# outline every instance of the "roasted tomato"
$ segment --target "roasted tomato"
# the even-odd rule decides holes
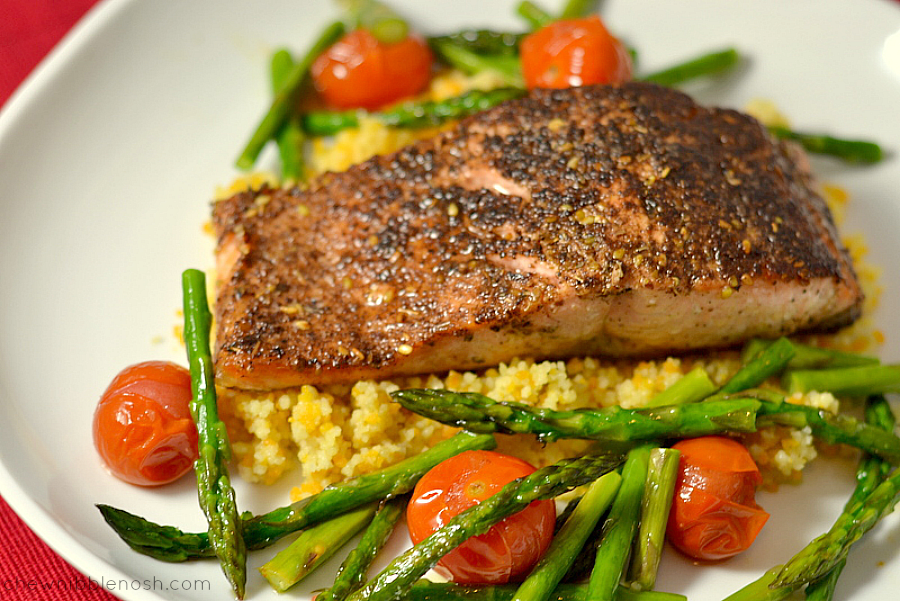
[[[445,577],[462,584],[496,584],[519,580],[526,576],[548,547],[552,538],[555,520],[555,504],[551,501],[537,501],[515,514],[496,524],[485,534],[471,538],[441,559],[435,569]],[[415,545],[426,538],[456,515],[496,493],[507,483],[531,473],[535,470],[530,464],[514,457],[491,451],[467,451],[445,461],[430,470],[417,484],[407,510],[407,520],[411,539]]]
[[[148,486],[160,485],[174,481],[189,471],[198,455],[198,435],[188,407],[192,398],[190,372],[175,363],[160,361],[149,361],[127,367],[116,376],[103,394],[95,411],[93,423],[94,443],[102,459],[114,475],[133,484]]]
[[[555,21],[529,35],[522,41],[520,52],[523,73],[527,88],[563,88],[605,83],[619,83],[629,80],[632,74],[632,63],[630,55],[622,43],[610,34],[598,16],[592,16],[587,18]]]
[[[673,446],[681,452],[680,470],[667,529],[668,540],[677,548],[690,557],[701,560],[719,560],[731,557],[749,548],[770,516],[755,503],[755,491],[761,480],[760,472],[746,448],[737,441],[722,436],[709,436],[681,441]]]
[[[402,41],[394,44],[385,44],[363,28],[351,32],[330,47],[315,60],[311,68],[314,86],[331,106],[342,109],[359,108],[372,110],[422,91],[430,80],[433,55],[425,41],[419,36],[411,35]]]

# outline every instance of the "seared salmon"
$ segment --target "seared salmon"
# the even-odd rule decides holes
[[[774,140],[755,119],[734,110],[702,107],[680,92],[648,84],[631,84],[539,91],[466,119],[440,136],[358,164],[345,172],[324,174],[305,188],[275,189],[267,187],[243,192],[214,205],[219,280],[216,303],[215,371],[221,385],[249,389],[271,389],[489,366],[517,357],[562,358],[578,355],[649,356],[733,345],[753,336],[772,336],[839,327],[858,317],[863,296],[826,204],[817,193],[802,151]]]

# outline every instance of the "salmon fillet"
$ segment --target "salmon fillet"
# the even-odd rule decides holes
[[[736,344],[752,336],[773,336],[846,325],[858,316],[863,295],[827,208],[817,193],[802,152],[773,140],[755,119],[732,110],[702,107],[680,92],[648,84],[631,84],[539,91],[467,119],[441,136],[318,178],[306,189],[258,188],[214,204],[219,279],[216,306],[215,372],[221,385],[249,389],[271,389],[489,366],[517,357],[562,358],[578,355],[651,356]]]

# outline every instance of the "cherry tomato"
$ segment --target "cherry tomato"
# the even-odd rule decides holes
[[[536,501],[521,511],[496,524],[486,533],[469,539],[440,560],[435,570],[445,577],[462,584],[499,584],[522,579],[534,566],[549,546],[553,533],[556,513],[553,501]],[[467,451],[440,463],[422,477],[415,489],[407,510],[407,521],[411,539],[415,545],[447,523],[452,517],[491,496],[512,480],[532,473],[536,469],[526,462],[507,455],[491,451]]]
[[[362,28],[351,32],[330,47],[315,60],[311,68],[314,86],[331,106],[342,109],[357,108],[372,110],[422,91],[430,80],[433,55],[426,42],[420,36],[410,35],[404,40],[394,44],[384,44],[369,32]]]
[[[632,65],[631,57],[622,43],[608,32],[599,17],[592,16],[587,18],[555,21],[529,35],[521,42],[520,53],[523,72],[527,88],[563,88],[606,83],[621,83],[631,79]]]
[[[188,406],[192,398],[190,372],[186,369],[171,362],[149,361],[127,367],[115,377],[103,394],[95,411],[93,423],[94,444],[101,457],[113,474],[129,483],[146,486],[160,485],[174,481],[189,471],[198,455],[198,434]]]
[[[681,451],[680,470],[667,529],[667,537],[674,546],[690,557],[701,560],[719,560],[731,557],[749,548],[770,516],[755,503],[755,491],[762,479],[759,471],[746,448],[737,441],[722,436],[709,436],[681,441],[672,447]]]

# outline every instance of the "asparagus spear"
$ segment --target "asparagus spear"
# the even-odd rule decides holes
[[[518,88],[500,88],[488,91],[473,90],[458,96],[439,101],[414,101],[406,102],[385,110],[368,113],[369,116],[388,126],[415,128],[439,125],[451,119],[455,119],[479,112],[511,99],[521,97],[526,92]],[[303,115],[303,129],[311,135],[332,135],[343,129],[359,126],[360,110],[346,111],[314,111]]]
[[[783,376],[783,387],[792,393],[815,390],[821,392],[831,392],[836,395],[857,396],[864,396],[894,392],[900,392],[900,365],[883,365],[879,364],[814,370],[790,370]]]
[[[654,448],[650,454],[646,483],[641,502],[641,514],[638,531],[634,544],[634,553],[629,565],[628,579],[633,589],[648,591],[654,588],[665,539],[665,533],[679,470],[680,451],[670,448]]]
[[[879,520],[893,510],[894,506],[900,498],[900,470],[895,470],[892,475],[880,484],[862,501],[854,504],[840,515],[830,530],[817,538],[785,564],[778,573],[770,587],[798,587],[823,577],[845,558],[852,545],[876,525]]]
[[[861,501],[883,481],[889,476],[892,469],[892,465],[876,455],[867,454],[861,458],[856,474],[857,485],[845,508],[846,509]],[[896,418],[886,398],[881,395],[876,395],[869,398],[866,403],[865,414],[866,423],[871,425],[887,432],[893,432],[896,424]]]
[[[787,598],[794,592],[794,588],[790,587],[776,587],[772,586],[775,580],[776,575],[781,566],[778,566],[764,573],[761,577],[728,596],[724,601],[780,601]]]
[[[517,56],[520,44],[525,35],[520,33],[504,32],[486,29],[466,30],[438,36],[433,36],[428,39],[429,44],[451,43],[477,54],[488,55],[498,55]]]
[[[886,480],[892,468],[889,463],[873,455],[864,455],[857,470],[857,484],[840,517],[837,522],[852,523],[852,519],[845,516],[866,503],[868,498],[878,486]],[[775,566],[758,579],[729,596],[725,601],[778,601],[787,597],[806,582],[800,581],[784,585],[775,582],[784,566]],[[843,557],[837,559],[829,570],[823,570],[824,576],[811,582],[807,588],[807,598],[821,601],[829,599],[836,581],[846,562],[846,552]],[[873,427],[889,432],[893,431],[896,420],[886,400],[882,397],[871,397],[866,406],[866,421]],[[808,552],[809,546],[794,557],[799,557],[805,553],[807,560],[811,556]]]
[[[900,461],[900,439],[892,432],[887,432],[878,427],[872,426],[845,414],[836,414],[813,407],[788,403],[783,395],[771,391],[755,390],[743,393],[761,401],[757,423],[761,425],[779,424],[797,428],[809,427],[815,437],[832,444],[844,444],[855,447],[892,462]]]
[[[888,477],[892,468],[890,463],[874,455],[864,454],[860,461],[856,474],[857,484],[850,498],[844,508],[846,510],[863,501],[878,485]],[[865,410],[866,422],[871,425],[882,429],[888,432],[893,432],[896,423],[896,419],[886,398],[880,395],[868,398]],[[824,577],[814,582],[810,583],[806,590],[807,601],[831,601],[836,583],[847,561],[842,560]]]
[[[716,386],[709,377],[705,369],[701,367],[696,367],[686,374],[674,384],[655,396],[648,402],[647,407],[658,407],[670,405],[689,403],[699,401],[713,394],[716,390]]]
[[[596,11],[597,8],[598,0],[567,0],[559,15],[559,19],[572,19],[584,17]]]
[[[781,372],[796,353],[791,342],[786,338],[782,337],[760,352],[757,356],[746,362],[734,376],[722,387],[721,392],[726,393],[738,392],[759,386],[769,378]]]
[[[592,481],[614,469],[621,463],[621,456],[609,453],[603,453],[566,460],[538,470],[503,487],[498,493],[460,513],[426,539],[397,558],[361,589],[352,594],[348,599],[354,601],[385,601],[399,598],[444,555],[472,536],[485,533],[493,525],[506,517],[523,509],[533,501],[553,498],[567,491]]]
[[[252,169],[260,152],[267,142],[273,138],[280,129],[290,113],[292,103],[299,90],[307,79],[309,69],[314,60],[326,49],[336,41],[345,31],[343,24],[338,21],[328,26],[316,40],[301,60],[297,62],[287,76],[281,89],[275,96],[270,105],[269,109],[257,127],[236,161],[236,165],[239,169],[246,170]]]
[[[260,572],[275,590],[281,594],[311,573],[328,559],[371,521],[377,511],[377,504],[371,503],[317,524],[304,530],[291,544],[259,568]]]
[[[631,449],[622,470],[622,482],[620,490],[614,501],[603,527],[602,539],[595,558],[595,563],[590,577],[587,597],[593,601],[612,601],[623,576],[637,528],[640,514],[641,501],[646,484],[651,447],[646,445]]]
[[[447,64],[468,74],[472,74],[487,71],[492,71],[501,77],[505,85],[520,88],[524,87],[519,59],[516,55],[501,54],[489,55],[475,53],[463,46],[446,40],[433,40],[431,46],[437,56]]]
[[[755,398],[724,398],[691,404],[632,410],[614,406],[598,409],[582,409],[570,411],[555,411],[512,402],[498,402],[476,393],[459,393],[446,390],[411,389],[392,392],[392,397],[409,410],[441,422],[465,428],[471,431],[533,434],[544,440],[552,441],[561,438],[575,438],[601,440],[607,443],[622,443],[670,437],[690,437],[727,431],[748,432],[755,431],[759,401]]]
[[[408,601],[512,601],[516,591],[516,585],[460,585],[452,583],[437,583],[422,579],[416,582],[404,598]],[[639,592],[620,586],[615,597],[617,601],[687,601],[686,596],[664,592]],[[559,584],[546,599],[550,601],[586,601],[587,585],[575,584]]]
[[[242,529],[247,547],[251,549],[264,548],[288,534],[369,503],[409,492],[421,476],[443,460],[467,450],[492,449],[497,445],[492,436],[461,432],[452,438],[441,442],[420,454],[377,472],[357,477],[329,487],[316,495],[258,516],[242,516]],[[207,533],[186,533],[172,526],[162,526],[122,510],[106,505],[97,505],[106,521],[132,549],[160,560],[175,562],[214,555]]]
[[[843,139],[824,134],[793,131],[787,128],[779,126],[770,126],[769,131],[778,138],[792,140],[800,143],[809,152],[834,156],[848,162],[873,164],[879,162],[883,159],[883,151],[879,145],[870,141]]]
[[[813,346],[792,341],[795,353],[786,366],[790,369],[811,369],[845,367],[876,364],[880,362],[878,358],[857,353],[847,352]],[[753,359],[775,341],[755,338],[746,343],[742,352],[742,359],[745,364]]]
[[[541,601],[546,600],[560,582],[619,489],[622,478],[617,472],[610,472],[594,481],[589,487],[552,541],[544,555],[526,579],[515,592],[514,601]]]
[[[404,496],[395,498],[382,504],[374,518],[364,533],[358,545],[348,556],[339,568],[335,581],[331,587],[317,595],[316,601],[343,601],[349,594],[363,586],[366,576],[366,572],[377,555],[387,542],[403,512],[409,498]]]
[[[805,591],[807,601],[831,601],[833,598],[837,582],[846,564],[846,557],[838,562],[834,568],[824,577],[808,585]]]
[[[190,410],[198,431],[199,456],[195,463],[200,504],[209,525],[208,536],[210,543],[237,598],[243,599],[246,583],[246,547],[242,533],[242,525],[227,467],[232,452],[225,425],[218,416],[212,359],[209,348],[211,317],[207,300],[205,273],[193,268],[183,272],[182,283],[183,287],[184,337],[191,374],[192,398]]]
[[[298,118],[290,115],[275,136],[280,158],[282,178],[286,180],[298,181],[302,179],[304,167],[303,148],[305,137]],[[270,70],[273,94],[277,94],[283,87],[288,76],[294,65],[290,52],[285,49],[280,49],[273,54],[270,63]]]
[[[409,30],[408,24],[398,13],[382,2],[375,0],[342,0],[341,5],[350,17],[351,30],[359,28],[368,30],[378,40],[386,44],[394,44],[402,41],[408,36]]]
[[[691,79],[703,76],[719,74],[732,68],[739,62],[740,56],[736,49],[732,48],[708,53],[673,66],[644,76],[637,79],[666,86],[677,86]]]
[[[732,394],[716,394],[701,403],[654,408],[630,410],[615,406],[598,409],[581,409],[569,411],[557,411],[511,402],[498,402],[482,395],[441,390],[410,389],[393,392],[392,397],[408,409],[440,422],[465,428],[471,431],[533,434],[544,440],[574,438],[598,440],[608,446],[667,438],[683,438],[727,432],[751,432],[762,426],[777,424],[799,428],[810,427],[815,436],[830,443],[850,445],[892,461],[900,460],[900,438],[843,414],[835,414],[815,408],[786,402],[784,395],[770,390],[754,389]]]
[[[536,30],[548,24],[554,20],[553,16],[548,13],[530,0],[522,0],[516,7],[516,14],[523,18],[532,30]]]

